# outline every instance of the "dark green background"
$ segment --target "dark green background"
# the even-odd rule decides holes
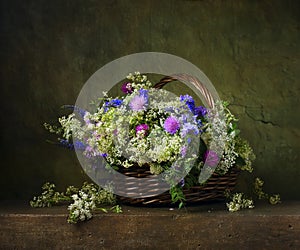
[[[299,92],[300,88],[299,79],[299,41],[299,1],[251,1],[113,1],[71,0],[15,1],[1,1],[1,174],[0,199],[28,199],[39,192],[41,184],[48,180],[53,181],[61,188],[71,184],[78,185],[86,178],[82,171],[74,153],[46,143],[46,139],[54,139],[41,127],[44,121],[54,121],[59,113],[59,107],[64,104],[73,104],[81,88],[89,77],[98,69],[110,61],[132,53],[150,51],[170,53],[185,58],[203,70],[213,83],[222,98],[232,102],[232,109],[239,117],[243,136],[248,139],[254,148],[257,156],[255,174],[265,179],[267,192],[281,193],[283,199],[300,199],[300,178],[299,153],[300,145]]]

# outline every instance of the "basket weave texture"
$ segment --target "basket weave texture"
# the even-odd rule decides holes
[[[211,177],[203,184],[187,188],[183,188],[183,192],[185,196],[186,200],[185,199],[186,204],[196,204],[200,203],[224,200],[225,198],[224,191],[232,191],[236,184],[239,171],[237,168],[232,168],[224,175],[218,175],[217,173],[213,173]],[[174,81],[188,81],[194,85],[200,92],[204,98],[209,109],[214,107],[214,100],[211,94],[205,86],[196,78],[183,74],[177,74],[179,75],[168,76],[162,79],[158,83],[154,85],[154,88],[160,89],[167,84]],[[172,201],[170,193],[168,191],[161,194],[142,198],[118,197],[122,203],[132,205],[139,205],[143,206],[148,205],[170,205]],[[144,186],[146,182],[148,189],[150,186],[153,193],[157,193],[157,188],[158,184],[155,179],[146,177],[152,175],[148,167],[142,167],[134,166],[129,168],[121,168],[119,172],[129,177],[144,178],[143,185]],[[124,184],[124,189],[132,194],[139,194],[142,190],[143,187],[138,186],[135,182],[128,182]]]

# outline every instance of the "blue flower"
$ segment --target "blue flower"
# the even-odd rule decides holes
[[[74,145],[75,150],[84,150],[86,146],[84,143],[78,140],[75,141],[73,147]]]
[[[147,100],[148,98],[148,90],[144,89],[141,89],[139,90],[140,96],[144,96]]]
[[[119,107],[121,104],[122,106],[123,100],[119,99],[113,99],[109,101],[105,101],[104,106],[104,112],[107,112],[110,107]]]
[[[65,139],[58,139],[60,147],[61,146],[67,148],[71,150],[75,149],[74,148],[74,145],[67,140]]]
[[[207,109],[206,108],[202,106],[199,106],[195,108],[194,113],[194,114],[198,116],[203,117],[207,114]]]
[[[114,107],[117,107],[119,106],[124,102],[120,99],[113,99],[110,101],[110,105]]]
[[[193,98],[194,97],[192,97],[189,95],[181,95],[180,97],[180,101],[185,103],[193,114],[194,114],[195,110],[195,102]]]
[[[72,143],[65,139],[59,139],[59,145],[63,147],[67,148],[71,150],[85,150],[86,146],[85,144],[78,140],[74,141],[74,143]]]

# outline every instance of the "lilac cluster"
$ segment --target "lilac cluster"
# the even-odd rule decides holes
[[[94,148],[90,146],[87,146],[85,149],[84,153],[86,157],[90,158],[101,155],[101,156],[104,154],[100,154],[99,151]]]
[[[181,131],[181,135],[182,137],[186,137],[187,134],[191,132],[195,135],[198,135],[199,134],[199,130],[197,126],[193,124],[189,123],[185,123],[183,126],[182,130]]]

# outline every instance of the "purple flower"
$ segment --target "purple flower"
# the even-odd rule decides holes
[[[129,105],[132,110],[135,111],[139,111],[145,109],[147,105],[148,100],[147,99],[144,95],[136,95],[138,96],[134,96],[131,100]]]
[[[95,149],[90,146],[87,146],[84,152],[84,155],[85,153],[86,157],[91,158],[99,155],[99,152]]]
[[[133,89],[130,82],[125,82],[121,87],[122,92],[126,93],[127,94],[132,93]]]
[[[195,110],[194,114],[198,116],[204,117],[207,113],[207,109],[206,108],[202,106],[199,106],[195,108]]]
[[[89,119],[89,115],[87,112],[86,114],[83,118],[83,119],[86,124],[87,125],[91,124],[91,120]]]
[[[142,134],[143,136],[146,135],[147,131],[148,129],[149,131],[149,126],[146,124],[141,124],[137,126],[136,127],[136,134]]]
[[[187,146],[183,146],[181,149],[181,153],[182,157],[186,157],[185,156],[187,152]]]
[[[167,132],[171,134],[175,134],[178,130],[180,128],[180,124],[177,118],[172,116],[170,116],[165,120],[164,124],[164,128]]]
[[[204,155],[204,160],[205,164],[209,165],[207,166],[213,167],[217,165],[219,161],[219,157],[218,157],[217,153],[211,150],[207,150]]]

